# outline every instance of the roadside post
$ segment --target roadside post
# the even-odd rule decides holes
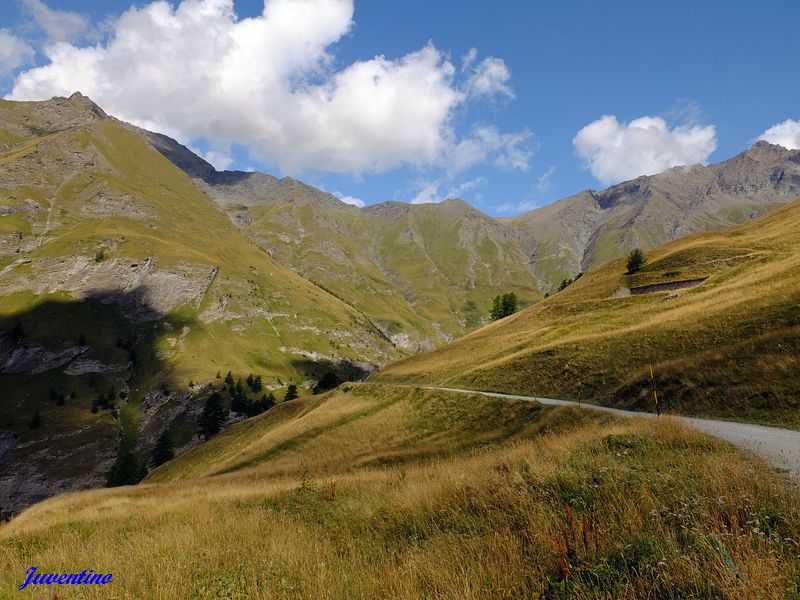
[[[656,387],[653,369],[652,365],[649,365],[651,386],[657,416],[660,416],[660,409]]]

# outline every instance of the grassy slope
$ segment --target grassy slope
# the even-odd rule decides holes
[[[794,203],[766,216],[724,232],[694,235],[657,247],[647,253],[650,261],[644,272],[632,277],[624,275],[625,260],[619,259],[590,272],[565,291],[503,321],[488,326],[444,348],[390,365],[377,375],[377,380],[436,383],[581,399],[651,410],[648,367],[653,364],[658,389],[667,410],[758,421],[800,428],[800,257],[795,250],[800,242],[800,203]],[[708,276],[702,286],[676,292],[662,292],[640,296],[614,297],[617,289]]]
[[[414,341],[431,340],[438,342],[473,329],[490,311],[492,298],[499,293],[514,291],[527,303],[541,298],[535,280],[526,267],[526,260],[504,227],[458,200],[435,205],[411,206],[395,203],[363,210],[348,206],[317,202],[304,196],[302,188],[297,187],[286,197],[249,207],[231,203],[227,209],[246,223],[246,231],[272,252],[278,261],[291,267],[354,305],[390,335],[404,333]]]
[[[187,384],[213,381],[218,370],[240,376],[256,373],[282,397],[281,387],[319,378],[326,367],[296,351],[377,364],[398,356],[396,349],[355,309],[291,271],[274,263],[265,253],[249,242],[189,178],[137,135],[113,120],[101,120],[58,132],[32,135],[0,155],[0,178],[7,183],[0,192],[0,205],[21,208],[22,212],[0,217],[0,236],[22,230],[21,250],[0,258],[0,301],[0,333],[22,323],[28,345],[57,349],[84,336],[91,350],[82,357],[122,367],[121,373],[69,376],[60,368],[37,374],[0,375],[0,428],[12,430],[23,441],[41,441],[15,451],[16,458],[44,472],[91,467],[97,447],[113,456],[119,425],[105,409],[91,414],[90,406],[100,393],[130,387],[128,415],[134,423],[138,417],[137,401],[163,383],[171,390],[186,390]],[[156,271],[190,272],[199,279],[219,269],[204,295],[173,307],[157,323],[131,323],[109,305],[76,297],[70,291],[82,277],[92,277],[90,288],[112,291],[120,286],[112,271],[102,275],[111,265],[140,265],[152,257]],[[135,338],[139,361],[131,375],[124,369],[129,354],[117,346],[117,341]],[[118,200],[112,212],[86,213],[103,196]],[[72,395],[64,406],[57,406],[50,396],[51,388]],[[203,312],[224,305],[217,320],[202,318]],[[44,425],[33,431],[28,425],[38,409]],[[78,260],[86,262],[77,272],[58,276]],[[25,112],[28,107],[6,102],[0,109]],[[54,462],[48,451],[52,447],[61,448],[64,456]],[[30,210],[30,200],[40,207]],[[95,262],[102,249],[104,259]]]
[[[291,411],[275,409],[232,430],[153,474],[150,480],[170,483],[84,492],[47,500],[0,527],[0,594],[35,598],[37,590],[14,591],[30,564],[48,572],[69,572],[86,567],[115,574],[111,587],[83,590],[84,597],[213,598],[517,598],[521,597],[620,598],[662,597],[782,598],[798,584],[800,507],[790,487],[759,462],[749,462],[731,448],[671,421],[622,420],[597,413],[444,393],[364,384],[340,393],[295,401]],[[183,480],[185,476],[222,471],[227,474]]]
[[[340,323],[353,323],[358,334],[370,335],[370,325],[349,306],[290,271],[278,266],[243,237],[207,198],[196,190],[188,177],[144,143],[140,137],[116,123],[107,120],[87,128],[60,133],[30,142],[25,152],[59,153],[60,147],[94,147],[110,163],[111,171],[81,172],[73,175],[59,187],[52,210],[59,212],[58,224],[49,230],[42,246],[26,254],[29,260],[84,254],[93,258],[99,248],[106,248],[107,258],[125,258],[135,261],[151,255],[157,258],[157,266],[166,268],[187,263],[221,269],[203,305],[178,308],[175,319],[195,317],[214,299],[229,295],[228,310],[240,319],[200,323],[185,341],[184,352],[174,360],[183,378],[210,378],[221,367],[243,372],[269,369],[273,375],[296,376],[289,358],[276,350],[280,346],[298,347],[363,360],[379,360],[389,345],[379,339],[372,349],[352,336],[351,343],[336,345],[323,330],[337,328]],[[99,182],[103,189],[111,189],[139,200],[151,213],[153,218],[137,219],[116,215],[103,218],[88,218],[80,214],[81,204],[87,202],[88,187]],[[49,297],[44,295],[3,297],[0,311],[4,316],[25,310]],[[3,276],[6,281],[29,274],[31,268],[23,264]],[[252,317],[254,307],[274,313],[288,313],[268,319]],[[316,325],[323,334],[306,333],[296,326],[299,314],[301,324]],[[4,190],[3,204],[13,204],[22,194]],[[11,168],[14,156],[0,155],[0,167]]]

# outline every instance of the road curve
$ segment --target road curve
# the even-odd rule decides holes
[[[710,419],[680,416],[675,417],[706,433],[722,438],[744,450],[760,456],[779,468],[788,471],[796,477],[800,477],[800,431],[781,428]],[[436,389],[460,393],[477,393],[485,396],[505,398],[527,401],[536,401],[542,404],[568,406],[580,406],[584,408],[608,412],[622,416],[637,417],[657,417],[653,413],[629,411],[598,405],[558,399],[496,392],[490,392],[440,386],[419,386],[428,389]]]

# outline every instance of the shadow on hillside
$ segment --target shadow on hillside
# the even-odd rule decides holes
[[[301,359],[293,359],[290,364],[307,379],[312,379],[319,382],[325,381],[329,382],[325,389],[330,389],[345,381],[363,381],[373,372],[353,362],[343,360],[338,362],[327,359],[318,359],[305,358]]]
[[[179,330],[189,323],[166,316],[147,303],[148,289],[140,288],[131,292],[96,290],[77,300],[46,299],[23,311],[0,315],[0,511],[15,512],[33,503],[58,493],[103,485],[122,448],[132,448],[137,434],[132,412],[125,409],[129,402],[140,400],[146,391],[159,383],[156,378],[169,378],[168,366],[156,347],[159,337],[169,333],[166,329]],[[163,379],[166,385],[179,383]]]

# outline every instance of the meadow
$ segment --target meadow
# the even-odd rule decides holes
[[[617,259],[588,272],[564,290],[519,313],[485,327],[445,347],[391,364],[374,377],[377,381],[430,384],[575,399],[636,409],[654,411],[649,370],[652,365],[663,410],[800,428],[800,257],[795,250],[800,242],[800,203],[796,202],[766,216],[722,232],[692,235],[647,251],[648,264],[638,274],[626,274],[626,259]],[[655,284],[671,284],[705,278],[701,286],[632,296],[628,290]]]
[[[800,510],[795,483],[722,442],[696,432],[671,419],[622,419],[589,411],[403,387],[357,384],[318,397],[302,398],[237,425],[205,445],[165,465],[139,486],[85,492],[49,499],[0,527],[0,595],[35,598],[41,591],[16,592],[26,569],[35,564],[43,572],[70,572],[84,568],[113,573],[113,583],[99,589],[87,587],[76,593],[81,598],[704,598],[785,598],[796,592],[800,573]]]

